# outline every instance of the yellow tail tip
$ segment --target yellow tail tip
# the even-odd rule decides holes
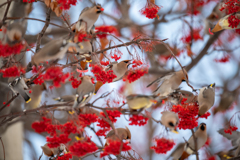
[[[92,62],[92,60],[86,60],[86,62]]]
[[[178,134],[180,133],[174,130],[172,130],[173,133]]]
[[[78,141],[83,140],[85,138],[83,137],[74,136],[76,137],[74,138]]]
[[[76,112],[72,111],[68,111],[68,113],[72,115],[73,114]]]
[[[31,101],[31,98],[28,98],[30,99],[25,102],[28,103]]]

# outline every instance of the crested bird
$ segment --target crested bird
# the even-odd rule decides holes
[[[81,45],[78,43],[74,43],[69,40],[67,40],[63,38],[58,38],[60,39],[56,39],[52,40],[48,43],[42,48],[33,56],[32,55],[32,60],[31,60],[34,65],[38,65],[42,62],[44,62],[50,60],[58,60],[63,59],[69,47],[74,46],[72,47],[76,47],[77,51],[79,51]]]
[[[174,132],[175,131],[176,133],[175,128],[178,124],[179,122],[179,120],[178,115],[176,113],[169,111],[163,111],[162,114],[161,120],[161,124],[168,128],[172,131]]]
[[[233,15],[238,19],[240,19],[240,12],[237,12],[234,14],[227,15],[223,17],[220,19],[219,20],[212,30],[210,31],[215,32],[216,32],[220,31],[224,29],[228,29],[232,30],[234,29],[238,29],[240,28],[240,24],[236,25],[238,26],[234,28],[230,27],[230,25],[228,19],[231,15]]]
[[[107,140],[105,144],[105,146],[108,145],[110,139],[111,140],[115,140],[113,141],[118,140],[129,140],[127,141],[131,142],[131,133],[129,129],[127,128],[129,127],[124,127],[126,128],[116,128],[115,131],[118,133],[114,133],[114,130],[111,130],[106,136],[105,139]]]
[[[131,64],[130,61],[131,60],[124,60],[118,63],[119,62],[112,62],[112,64],[108,65],[107,69],[105,70],[107,71],[112,70],[113,72],[117,77],[114,80],[113,78],[113,82],[115,82],[121,80],[124,76],[128,70],[128,66]],[[95,93],[97,93],[97,92],[103,84],[101,81],[97,81],[96,85],[95,86]]]
[[[93,83],[92,82],[92,77],[87,75],[86,75],[82,77],[81,78],[81,84],[78,86],[77,91],[78,97],[76,101],[74,102],[73,107],[74,108],[78,107],[82,107],[90,101],[94,93],[95,88]]]
[[[142,110],[142,109],[146,109],[152,106],[152,104],[158,102],[156,101],[154,96],[143,95],[137,94],[131,94],[132,95],[128,95],[126,98],[128,106],[130,109],[135,110],[139,109]]]
[[[67,153],[67,149],[65,145],[61,143],[60,146],[53,148],[49,148],[47,144],[49,143],[47,143],[43,146],[41,146],[42,150],[45,155],[49,157],[53,157],[55,155],[62,153],[62,152]]]
[[[96,4],[92,7],[87,7],[82,10],[79,16],[78,21],[75,26],[75,31],[78,32],[82,31],[85,32],[90,33],[90,31],[92,28],[94,24],[97,20],[99,17],[99,16],[104,10],[100,4]]]
[[[183,81],[187,81],[188,79],[188,75],[186,70],[184,69],[182,70],[178,70],[180,71],[173,72],[161,77],[162,78],[158,78],[152,82],[146,87],[148,87],[155,83],[160,84],[157,88],[153,93],[155,95],[162,97],[166,97],[175,90],[179,87],[182,82]]]
[[[26,103],[30,102],[31,100],[31,99],[26,90],[28,89],[28,86],[27,86],[25,81],[23,77],[21,76],[19,77],[10,77],[8,80],[9,85],[8,85],[11,90],[12,90],[15,95],[18,93],[23,97]]]
[[[198,96],[199,112],[199,116],[201,116],[207,112],[214,104],[215,98],[215,83],[213,83],[206,87],[201,88]]]
[[[201,123],[199,126],[199,127],[194,133],[196,140],[197,144],[197,148],[195,148],[195,145],[193,136],[191,136],[186,145],[183,152],[181,157],[180,160],[183,160],[190,156],[190,155],[195,153],[196,152],[206,143],[207,139],[207,130],[206,125],[205,123]]]

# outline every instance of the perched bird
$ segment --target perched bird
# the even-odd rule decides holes
[[[25,20],[12,20],[12,22],[11,20],[7,26],[6,37],[6,42],[9,44],[14,44],[20,42],[23,38],[27,29],[27,21]]]
[[[69,102],[73,104],[76,99],[78,98],[78,94],[74,95],[67,95],[55,98],[54,99],[54,100],[59,102],[60,103],[64,102],[63,103]]]
[[[94,24],[97,20],[99,16],[104,10],[100,4],[95,4],[92,8],[88,7],[84,8],[80,14],[79,19],[78,17],[78,22],[76,23],[75,30],[77,32],[83,31],[89,33],[92,28]]]
[[[31,91],[33,92],[29,93],[29,94],[31,98],[31,101],[25,105],[26,109],[34,109],[38,107],[39,107],[41,100],[42,96],[42,92],[47,89],[46,86],[46,85],[47,84],[43,83],[40,85],[33,85],[35,86],[31,87]]]
[[[231,15],[227,15],[220,19],[217,23],[212,30],[212,32],[216,32],[220,31],[224,29],[238,29],[240,28],[240,24],[235,28],[230,27],[229,24],[228,18],[233,14],[229,14]],[[236,12],[236,14],[234,14],[237,19],[240,19],[240,12]]]
[[[149,106],[150,108],[152,104],[158,102],[156,101],[154,96],[141,95],[137,94],[131,94],[133,95],[129,95],[126,97],[127,103],[129,108],[135,110],[140,109],[140,110],[149,108]]]
[[[55,155],[62,153],[62,152],[67,153],[67,149],[65,145],[61,143],[59,147],[53,148],[49,148],[47,144],[47,143],[43,146],[41,146],[42,149],[44,154],[49,157],[53,157]]]
[[[106,71],[112,70],[113,72],[117,77],[114,80],[113,78],[113,82],[115,82],[122,79],[128,70],[128,66],[131,64],[130,61],[131,60],[125,60],[118,63],[119,62],[112,62],[112,64],[108,65],[108,69],[107,67]],[[97,81],[95,88],[95,93],[97,93],[97,92],[103,84],[101,81]]]
[[[231,148],[231,151],[234,155],[234,157],[238,156],[240,153],[240,132],[236,131],[232,131],[232,134],[225,133],[224,130],[225,129],[221,129],[218,131],[219,133],[220,134],[229,140],[231,140],[231,141],[233,148],[232,150]]]
[[[97,116],[101,114],[100,113],[98,110],[88,107],[83,107],[79,108],[80,113],[83,114],[96,114]]]
[[[26,103],[30,102],[31,100],[31,99],[28,94],[26,90],[28,89],[28,86],[27,86],[25,81],[23,77],[19,76],[21,77],[14,78],[16,77],[11,77],[8,79],[9,87],[13,92],[15,94],[19,93],[24,99]]]
[[[92,77],[87,75],[86,75],[82,77],[81,78],[81,83],[78,87],[77,90],[77,94],[79,95],[77,99],[74,103],[73,105],[74,109],[76,107],[81,107],[88,103],[91,99],[94,93],[95,87],[94,89],[94,84],[92,82]]]
[[[58,60],[64,58],[65,55],[69,47],[73,46],[76,47],[77,51],[79,51],[81,45],[78,43],[74,43],[70,41],[63,38],[58,38],[60,39],[56,39],[52,40],[48,43],[39,51],[32,57],[32,63],[36,65],[38,65],[42,62],[50,60]]]
[[[207,112],[213,105],[215,100],[215,83],[213,83],[206,87],[201,88],[198,96],[199,112],[199,116],[201,116]]]
[[[179,159],[181,156],[184,150],[185,144],[186,143],[182,143],[178,144],[178,145],[167,159],[170,159],[168,158],[172,157],[172,160],[179,160]]]
[[[92,60],[91,54],[93,50],[91,41],[83,41],[79,44],[82,46],[82,49],[80,49],[77,55],[78,55],[78,59],[84,58],[85,59],[81,61],[80,64],[82,69],[84,70],[86,66],[87,62],[91,62]]]
[[[111,130],[106,136],[105,139],[107,140],[105,146],[108,145],[110,139],[111,140],[115,140],[113,141],[118,140],[129,140],[127,141],[131,142],[131,133],[129,129],[127,128],[129,127],[124,127],[126,128],[116,128],[115,132],[116,131],[118,133],[114,133],[114,130]]]
[[[186,70],[185,69],[174,72],[170,73],[162,77],[157,79],[149,84],[147,87],[151,86],[152,84],[157,83],[161,85],[157,87],[157,89],[152,93],[155,95],[163,97],[166,97],[175,90],[179,87],[182,82],[188,80],[188,75]],[[184,70],[184,72],[182,71]]]
[[[179,119],[177,114],[173,112],[169,111],[163,111],[162,114],[161,120],[161,124],[168,128],[172,131],[174,132],[175,131],[176,133],[175,128],[179,122]]]
[[[174,91],[175,92],[170,93],[167,99],[169,101],[174,104],[179,104],[181,103],[183,99],[187,99],[184,103],[196,102],[197,100],[197,96],[192,93],[192,92],[184,90],[180,90],[178,89]]]
[[[196,152],[206,143],[207,139],[207,130],[206,125],[205,123],[201,123],[199,127],[195,133],[194,134],[196,138],[197,143],[197,147],[195,150],[195,145],[193,136],[192,135],[188,141],[187,145],[185,147],[184,152],[183,152],[181,157],[180,160],[184,160],[185,159],[192,154],[194,154]]]
[[[214,108],[213,112],[214,116],[217,112],[223,112],[229,109],[234,101],[236,100],[238,91],[239,88],[238,88],[233,91],[224,90],[223,94],[221,95],[221,99],[219,103],[218,107]]]
[[[209,32],[211,28],[212,29],[213,28],[218,20],[225,15],[225,12],[223,12],[219,10],[221,7],[221,3],[217,3],[217,4],[213,9],[210,15],[205,19],[204,18],[205,26],[204,33],[205,31],[205,33],[210,35],[211,33]]]

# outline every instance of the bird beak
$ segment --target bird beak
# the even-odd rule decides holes
[[[222,28],[219,24],[219,21],[214,27],[212,30],[212,32],[217,32],[221,30],[222,30]]]

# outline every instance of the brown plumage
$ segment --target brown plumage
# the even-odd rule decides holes
[[[115,82],[122,79],[128,70],[128,66],[132,63],[128,63],[131,61],[129,60],[125,60],[118,63],[119,62],[112,62],[108,67],[106,70],[107,71],[112,70],[113,72],[117,77],[114,80],[113,78],[113,82]],[[96,85],[95,86],[95,93],[97,93],[97,92],[103,84],[101,81],[97,81]]]
[[[106,135],[105,139],[107,140],[105,145],[108,145],[109,140],[129,140],[130,142],[131,138],[131,133],[129,129],[128,128],[128,127],[124,128],[117,128],[116,131],[118,133],[114,134],[114,130],[112,130]]]
[[[168,95],[176,90],[182,82],[188,80],[188,75],[186,70],[185,69],[182,70],[181,68],[181,70],[174,72],[168,74],[162,77],[157,79],[149,84],[147,87],[148,87],[155,83],[160,84],[157,88],[153,93],[155,94],[153,95],[157,95],[163,97],[169,96]],[[184,70],[184,73],[183,71]]]
[[[67,149],[65,145],[64,144],[60,144],[60,146],[55,148],[49,148],[47,144],[49,143],[47,143],[43,146],[41,146],[42,150],[45,155],[49,157],[53,157],[53,156],[58,154],[59,153],[65,152],[66,154],[67,150]]]
[[[195,133],[194,134],[196,138],[197,144],[197,148],[195,149],[195,145],[193,136],[189,137],[191,138],[189,139],[185,149],[184,150],[184,151],[180,159],[181,160],[183,160],[189,156],[189,155],[194,154],[195,151],[197,151],[206,143],[207,139],[207,130],[206,125],[205,123],[201,123],[199,126],[199,127]],[[194,150],[192,150],[193,148]]]
[[[214,104],[215,98],[215,83],[212,84],[206,87],[201,88],[198,96],[199,110],[199,116],[201,116],[207,112]]]
[[[161,121],[162,125],[163,125],[171,130],[174,130],[177,125],[179,122],[179,120],[178,115],[173,112],[169,111],[163,111],[162,114]]]

